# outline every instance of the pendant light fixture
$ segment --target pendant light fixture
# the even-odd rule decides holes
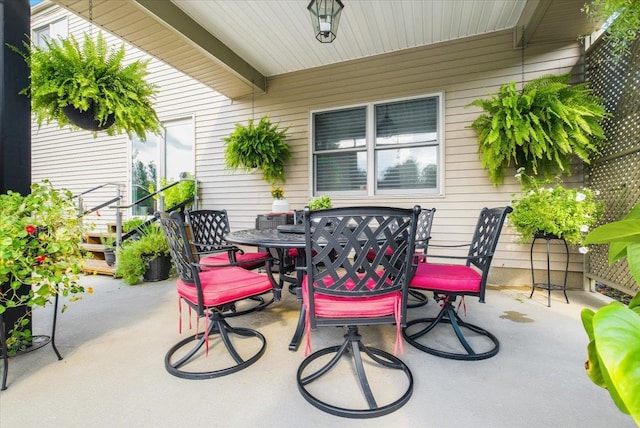
[[[311,0],[307,8],[311,15],[312,24],[316,35],[316,39],[322,43],[331,43],[336,37],[341,13],[344,6],[340,0]]]

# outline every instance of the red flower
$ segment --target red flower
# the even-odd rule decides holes
[[[36,228],[32,225],[27,225],[26,224],[25,229],[28,234],[34,234],[36,232]]]
[[[36,258],[36,262],[41,263],[45,261],[46,260],[46,256],[45,255],[41,255],[37,257]]]

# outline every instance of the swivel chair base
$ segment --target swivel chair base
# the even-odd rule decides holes
[[[341,346],[333,346],[316,351],[304,359],[297,372],[297,382],[299,391],[306,400],[318,409],[337,416],[352,418],[371,418],[386,415],[398,409],[408,402],[413,392],[413,376],[406,364],[393,355],[379,349],[365,346],[361,341],[361,337],[358,333],[357,327],[350,326],[344,342]],[[368,408],[355,409],[342,407],[328,403],[311,394],[307,388],[310,384],[325,375],[339,363],[343,356],[352,360],[357,374],[360,388],[366,400]],[[380,406],[376,400],[366,375],[363,359],[365,355],[369,357],[371,363],[391,370],[401,370],[405,375],[408,381],[408,386],[405,392],[398,398],[392,402]],[[336,353],[325,365],[309,374],[304,374],[306,368],[314,361],[319,358],[332,353]]]
[[[223,376],[240,371],[254,363],[264,354],[266,347],[266,339],[262,334],[255,330],[244,328],[233,328],[219,315],[213,315],[208,328],[207,332],[196,334],[182,340],[172,347],[167,353],[165,357],[165,368],[171,374],[178,377],[188,379],[209,379]],[[220,339],[235,362],[235,365],[209,371],[195,372],[182,369],[198,352],[207,343],[207,337],[220,335]],[[232,343],[229,334],[245,337],[254,337],[261,343],[259,349],[248,358],[243,358],[238,352]],[[198,342],[186,354],[176,361],[172,362],[173,355],[193,340]],[[205,356],[204,358],[216,358],[213,356]]]
[[[454,307],[450,301],[446,301],[438,316],[434,318],[422,318],[409,321],[406,326],[402,330],[403,336],[407,342],[416,348],[424,352],[441,357],[456,360],[480,360],[489,358],[495,356],[499,350],[499,341],[493,334],[482,328],[475,325],[464,322],[458,315]],[[418,342],[417,339],[427,334],[435,328],[439,323],[449,324],[453,329],[458,340],[466,352],[452,352],[434,348]],[[478,353],[472,347],[464,334],[463,329],[468,330],[478,335],[486,337],[491,343],[491,348],[487,351]],[[427,324],[424,328],[412,334],[408,332],[411,327],[419,324]]]

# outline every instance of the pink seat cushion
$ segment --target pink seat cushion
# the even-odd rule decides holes
[[[358,297],[341,297],[315,293],[314,298],[315,312],[317,317],[335,318],[366,317],[380,317],[389,315],[395,313],[397,302],[402,296],[400,291],[390,293],[376,296]],[[305,277],[303,288],[303,300],[306,310],[309,311],[308,302],[308,290],[306,285],[307,277]],[[370,289],[374,284],[372,280]]]
[[[237,263],[241,264],[241,267],[249,269],[262,266],[267,258],[271,256],[266,252],[246,252],[242,255],[237,251],[236,256]],[[228,266],[231,262],[228,253],[226,252],[214,255],[202,257],[199,263],[206,265],[213,265],[211,266],[202,266],[203,269],[211,268],[217,265],[222,266]]]
[[[401,327],[401,309],[402,295],[401,290],[382,295],[361,297],[343,297],[327,295],[319,293],[314,293],[314,306],[316,316],[320,318],[373,318],[394,315],[396,324],[396,340],[393,353],[403,352],[403,348],[400,331]],[[306,337],[305,356],[311,352],[310,323],[309,295],[307,284],[308,279],[306,275],[302,285],[303,303],[306,313],[305,327],[306,331]],[[372,281],[365,286],[372,288],[376,283]],[[324,283],[330,284],[329,280]]]
[[[239,267],[232,266],[208,270],[201,272],[199,276],[203,291],[204,305],[207,307],[217,306],[236,301],[256,295],[266,293],[272,289],[271,283],[267,276]],[[185,299],[193,303],[197,303],[197,294],[195,284],[186,283],[179,278],[177,281],[177,290],[179,295]]]
[[[414,276],[410,283],[410,287],[414,288],[447,292],[474,293],[480,292],[481,274],[474,269],[463,265],[457,265],[426,263],[419,263]]]

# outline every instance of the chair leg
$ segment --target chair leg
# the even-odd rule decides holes
[[[192,379],[207,379],[224,376],[241,370],[253,364],[264,354],[266,347],[266,340],[262,334],[255,330],[244,328],[236,328],[232,327],[224,320],[225,316],[216,313],[211,315],[209,327],[206,332],[190,336],[180,341],[169,350],[165,357],[165,367],[168,372],[173,375],[181,378]],[[181,368],[191,362],[193,358],[203,347],[207,341],[207,337],[215,336],[220,334],[220,338],[230,356],[232,357],[236,364],[231,366],[221,368],[209,371],[187,371]],[[260,348],[248,358],[243,358],[233,344],[230,338],[230,334],[243,337],[256,337],[260,342]],[[173,363],[172,356],[187,344],[196,340],[196,344],[179,359]]]
[[[297,381],[299,391],[307,401],[322,411],[338,416],[352,418],[371,418],[386,415],[398,409],[408,402],[413,392],[413,376],[405,363],[393,355],[379,349],[365,346],[361,341],[361,337],[358,332],[357,327],[351,325],[342,345],[325,348],[315,352],[304,359],[297,371]],[[307,387],[309,385],[331,371],[342,361],[343,357],[352,360],[361,391],[367,404],[367,408],[347,408],[328,403],[311,394]],[[380,406],[375,397],[366,373],[366,367],[371,367],[371,363],[363,361],[364,354],[374,363],[385,368],[402,371],[406,377],[408,382],[407,388],[400,397],[389,403]],[[305,374],[305,369],[318,358],[335,353],[323,366],[309,374]]]
[[[415,319],[408,322],[406,327],[402,329],[403,336],[408,343],[420,350],[440,357],[458,360],[479,360],[489,358],[495,356],[499,350],[499,341],[493,334],[478,326],[463,321],[458,315],[451,301],[447,300],[438,315],[434,318],[425,318]],[[426,335],[441,323],[451,325],[458,340],[466,352],[452,352],[434,348],[418,342],[417,339]],[[464,334],[465,329],[485,337],[489,339],[491,343],[491,348],[483,352],[477,352],[473,348]],[[424,328],[414,333],[409,333],[410,327],[421,324],[427,324]]]

